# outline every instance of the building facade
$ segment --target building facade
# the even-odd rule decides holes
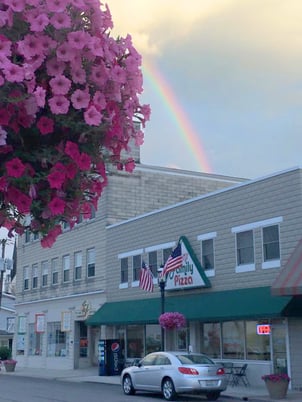
[[[175,203],[179,203],[198,195],[205,194],[242,182],[243,179],[171,169],[154,167],[139,164],[132,175],[122,172],[108,171],[108,184],[100,200],[98,210],[91,219],[80,222],[71,230],[67,227],[51,249],[42,249],[38,236],[27,233],[19,239],[17,251],[16,302],[16,320],[14,342],[14,354],[19,366],[41,367],[70,369],[87,367],[98,363],[98,341],[105,336],[105,329],[87,327],[86,319],[94,314],[110,297],[107,287],[111,280],[112,273],[107,264],[107,254],[111,246],[107,238],[107,227],[140,215]],[[118,288],[113,292],[119,292]]]
[[[101,338],[118,340],[122,346],[125,361],[141,357],[146,353],[161,347],[161,331],[158,321],[161,310],[161,295],[156,276],[158,269],[166,260],[180,240],[184,261],[182,267],[168,275],[165,290],[165,311],[181,312],[187,320],[187,326],[179,330],[165,331],[166,349],[203,351],[217,361],[247,363],[249,382],[255,386],[263,386],[262,375],[274,372],[288,373],[292,379],[290,386],[298,391],[302,389],[301,371],[302,367],[301,345],[302,319],[302,247],[301,243],[302,221],[302,169],[296,168],[209,193],[121,222],[107,226],[105,230],[107,246],[106,256],[107,276],[106,281],[107,301],[85,321],[90,328],[91,342]],[[146,292],[139,287],[139,274],[143,261],[151,267],[154,275],[154,292]]]

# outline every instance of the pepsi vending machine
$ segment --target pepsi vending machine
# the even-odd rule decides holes
[[[118,375],[121,373],[123,366],[122,346],[119,340],[115,340],[109,339],[111,340],[99,340],[98,346],[99,364],[99,376],[109,376]]]

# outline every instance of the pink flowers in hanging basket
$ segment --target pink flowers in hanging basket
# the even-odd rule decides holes
[[[132,144],[138,146],[144,142],[141,128],[149,118],[150,106],[140,104],[139,95],[142,91],[141,57],[133,46],[130,35],[114,39],[109,35],[113,25],[109,9],[97,0],[78,1],[74,0],[24,0],[20,1],[2,0],[0,7],[0,227],[4,226],[12,233],[22,234],[26,229],[42,235],[42,246],[50,247],[61,232],[61,223],[66,222],[72,227],[83,214],[88,218],[97,205],[98,200],[107,181],[106,171],[109,164],[130,172],[135,168],[133,158],[122,157]]]
[[[182,328],[186,326],[186,320],[183,314],[176,312],[168,312],[161,314],[159,318],[159,323],[161,327],[167,329],[171,329]]]

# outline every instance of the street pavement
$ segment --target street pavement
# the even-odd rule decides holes
[[[18,364],[14,372],[6,372],[3,366],[1,369],[0,375],[10,375],[36,378],[40,378],[56,380],[76,382],[95,382],[116,385],[120,385],[120,376],[98,376],[98,367],[91,367],[83,369],[71,370],[50,369],[42,368],[32,368],[18,367]],[[235,386],[228,386],[227,390],[221,394],[231,400],[253,401],[254,400],[260,401],[269,402],[276,401],[269,397],[265,386],[256,388],[255,387]],[[286,401],[297,402],[302,402],[302,392],[288,390],[286,399],[279,399],[278,402]]]

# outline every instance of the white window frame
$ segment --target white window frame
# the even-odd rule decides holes
[[[63,283],[69,283],[71,281],[70,274],[70,255],[65,255],[62,258],[63,277]],[[68,273],[68,278],[69,279],[65,280],[65,274]]]
[[[240,231],[235,234],[235,245],[236,261],[236,265],[235,269],[236,273],[240,273],[254,271],[255,269],[255,237],[254,230],[249,229],[249,230]],[[238,253],[237,236],[246,232],[250,232],[252,233],[253,251],[253,258],[254,262],[243,264],[239,264],[238,261]]]
[[[25,266],[24,268],[23,266],[23,289],[24,291],[28,291],[30,289],[29,284],[29,266]]]
[[[262,227],[261,233],[262,237],[262,269],[280,268],[281,266],[281,254],[280,235],[280,225],[277,223],[269,225],[267,225]],[[274,227],[272,226],[277,226],[278,230],[279,253],[279,258],[274,259],[265,261],[264,258],[264,240],[263,231],[264,229],[270,227]]]
[[[59,261],[58,257],[51,259],[51,285],[56,286],[59,284]],[[57,282],[54,282],[54,274],[56,274],[57,280]]]
[[[96,272],[95,255],[95,248],[89,248],[91,249],[87,249],[87,268],[86,272],[87,278],[94,278],[96,276]],[[94,275],[89,275],[89,271],[90,265],[93,265],[94,269]]]
[[[44,287],[48,286],[48,273],[49,269],[48,268],[48,261],[46,260],[41,262],[42,279],[42,287]],[[45,280],[46,278],[46,284],[44,284]]]
[[[206,240],[213,240],[213,252],[214,264],[214,268],[212,269],[204,269],[204,271],[207,277],[211,277],[215,276],[216,261],[215,254],[215,239],[217,236],[217,232],[211,232],[203,234],[197,236],[197,240],[200,242],[201,262],[201,266],[202,264],[202,258],[203,254],[202,246],[202,242]]]
[[[82,278],[82,264],[83,258],[82,251],[78,251],[74,253],[74,280],[76,281],[80,281]],[[80,274],[77,278],[78,270]]]
[[[39,286],[38,281],[39,280],[38,273],[38,264],[36,263],[35,262],[32,266],[32,289],[38,289],[38,284]]]

